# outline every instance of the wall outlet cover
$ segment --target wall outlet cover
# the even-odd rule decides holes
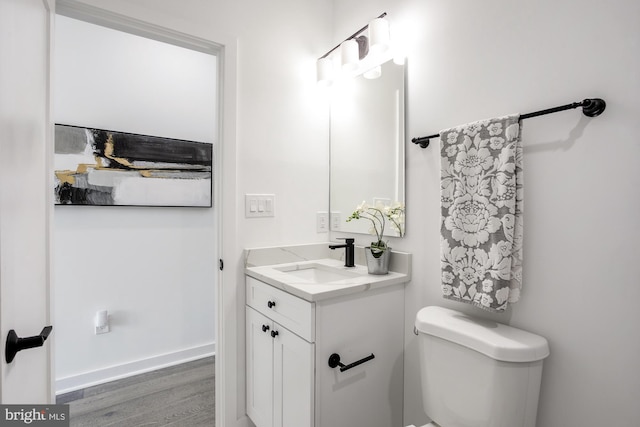
[[[331,214],[330,221],[331,219],[331,230],[334,231],[339,231],[341,230],[342,222],[342,217],[341,212],[336,211],[332,211]]]
[[[328,212],[317,212],[316,217],[316,223],[317,233],[324,233],[329,231],[329,216]]]

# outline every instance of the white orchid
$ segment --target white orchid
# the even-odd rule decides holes
[[[383,251],[387,249],[387,243],[382,240],[386,223],[388,219],[392,227],[398,233],[401,238],[404,234],[404,214],[405,208],[403,203],[395,202],[390,205],[386,205],[379,200],[374,206],[369,205],[365,200],[357,206],[355,211],[345,220],[348,222],[355,219],[368,219],[371,223],[371,227],[369,233],[376,236],[377,240],[371,243],[371,247],[379,251]]]

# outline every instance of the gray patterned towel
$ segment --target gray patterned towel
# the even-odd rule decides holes
[[[522,147],[520,139],[519,114],[476,122],[440,131],[441,160],[441,260],[443,297],[468,303],[489,311],[503,312],[509,303],[514,303],[519,299],[522,277],[522,240],[523,236],[522,215]]]

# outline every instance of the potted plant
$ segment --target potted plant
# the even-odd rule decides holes
[[[358,219],[365,219],[371,222],[370,234],[377,236],[375,241],[371,242],[370,246],[365,247],[365,254],[367,262],[368,270],[370,274],[387,274],[391,249],[383,238],[387,219],[400,238],[404,235],[404,205],[397,201],[390,205],[384,205],[381,201],[372,206],[363,201],[347,219],[347,222]]]

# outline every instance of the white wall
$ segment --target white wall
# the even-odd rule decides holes
[[[56,357],[56,379],[58,392],[142,370],[209,354],[215,350],[215,294],[217,257],[215,208],[172,208],[57,206],[54,213],[54,241]],[[212,143],[217,143],[217,94],[216,57],[58,15],[56,21],[54,68],[54,121],[60,123]],[[111,333],[96,336],[93,329],[96,310],[107,309],[110,313]]]
[[[522,298],[507,314],[491,315],[475,308],[442,299],[439,287],[439,158],[436,140],[427,150],[407,144],[407,238],[393,241],[393,248],[414,253],[414,279],[406,291],[405,424],[426,422],[427,418],[422,410],[416,337],[411,332],[416,312],[425,305],[441,305],[500,321],[543,335],[550,341],[551,355],[545,362],[537,425],[547,427],[567,427],[610,425],[630,427],[640,424],[640,376],[635,367],[640,357],[640,312],[636,305],[640,298],[640,267],[636,245],[639,240],[640,178],[639,107],[640,83],[640,5],[637,1],[585,2],[579,0],[516,2],[505,0],[466,1],[380,0],[336,0],[334,12],[335,38],[346,37],[372,17],[386,10],[395,29],[408,34],[408,138],[435,133],[444,128],[513,112],[525,113],[593,97],[603,97],[608,108],[599,118],[587,119],[578,109],[523,121],[525,188],[524,282]]]

